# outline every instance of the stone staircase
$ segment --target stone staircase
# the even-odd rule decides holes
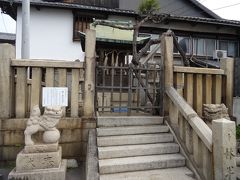
[[[144,116],[132,117],[98,117],[97,139],[99,166],[100,180],[173,180],[177,179],[186,180],[193,180],[193,174],[185,165],[185,158],[179,153],[179,145],[174,142],[173,135],[169,132],[169,128],[163,124],[163,118],[159,117]]]

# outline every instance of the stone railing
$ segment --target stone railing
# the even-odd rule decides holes
[[[95,83],[94,79],[95,77],[95,32],[89,29],[86,34],[86,63],[78,61],[43,60],[37,59],[15,59],[15,49],[12,45],[6,44],[0,45],[0,105],[1,103],[0,112],[0,118],[24,118],[29,117],[29,114],[33,106],[38,105],[42,111],[42,87],[68,87],[68,106],[65,108],[63,113],[65,117],[81,117],[83,116],[94,117],[94,105]],[[86,98],[84,100],[84,94]]]
[[[222,79],[216,81],[220,76],[224,76],[224,83],[229,84],[229,87],[224,86],[224,95],[226,99],[226,104],[230,110],[231,114],[232,102],[232,72],[229,70],[232,63],[225,60],[222,61],[222,67],[226,67],[222,70],[216,70],[205,68],[200,69],[188,67],[173,67],[173,40],[171,36],[164,35],[162,38],[162,57],[164,61],[165,91],[166,95],[165,102],[165,113],[169,115],[169,121],[168,123],[175,134],[191,165],[197,171],[197,176],[204,180],[211,180],[236,179],[235,172],[236,163],[235,160],[236,150],[235,123],[226,119],[221,119],[212,121],[212,129],[201,119],[203,102],[206,103],[219,103],[223,95],[217,88]],[[186,101],[183,96],[183,87],[188,88],[186,91]],[[216,79],[213,84],[217,86],[213,88],[216,92],[212,91],[212,79]],[[191,74],[202,74],[195,76],[195,85]],[[193,85],[197,91],[193,96]],[[188,103],[189,98],[196,103],[189,103]],[[205,82],[204,86],[202,85],[203,81],[203,77],[204,75]],[[185,85],[183,80],[186,78]],[[174,87],[174,81],[175,83],[176,90]],[[212,101],[212,97],[214,97],[214,101]],[[213,77],[215,74],[217,78]],[[204,88],[205,93],[202,92]],[[194,104],[194,110],[192,106]]]

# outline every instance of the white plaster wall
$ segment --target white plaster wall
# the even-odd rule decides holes
[[[48,8],[41,8],[39,11],[35,8],[31,8],[30,33],[30,59],[43,59],[66,60],[74,60],[79,59],[83,62],[84,56],[81,46],[80,42],[73,42],[73,15],[71,10],[52,9]],[[21,15],[21,8],[18,8],[17,21],[16,44],[16,54],[17,58],[21,58],[21,26],[22,22]]]

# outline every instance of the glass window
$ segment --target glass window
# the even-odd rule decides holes
[[[179,37],[178,40],[179,44],[183,50],[184,52],[189,53],[190,51],[189,42],[189,38],[185,37]]]
[[[228,42],[226,41],[219,41],[219,50],[226,50],[227,52],[228,48]]]
[[[207,39],[205,40],[206,54],[208,56],[213,56],[213,53],[215,49],[215,40],[213,39]]]
[[[204,50],[204,39],[198,39],[197,42],[197,55],[205,55]]]
[[[193,50],[193,55],[197,55],[197,39],[195,37],[193,40],[193,47],[192,52]]]

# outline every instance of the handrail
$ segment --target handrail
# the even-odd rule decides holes
[[[15,60],[11,60],[11,66],[20,67],[39,67],[56,68],[69,68],[78,69],[83,68],[83,62],[76,61],[72,61],[54,60],[48,60],[30,59],[13,59]]]
[[[197,114],[192,108],[184,99],[182,96],[180,96],[178,92],[172,87],[166,89],[166,93],[177,108],[188,122],[193,129],[206,146],[209,150],[211,153],[212,151],[212,131]]]

